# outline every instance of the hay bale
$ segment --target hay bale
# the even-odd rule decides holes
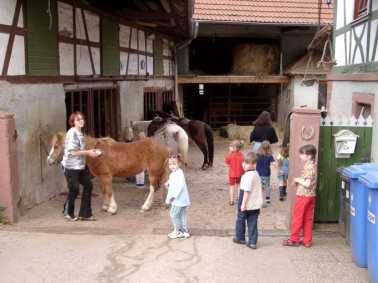
[[[245,44],[240,44],[235,47],[233,53],[233,60],[232,73],[235,74],[261,75],[265,75],[277,73],[279,66],[279,56],[280,52],[278,47],[274,45],[265,44],[247,43],[243,43]]]
[[[228,124],[227,127],[228,138],[232,140],[235,139],[243,140],[246,143],[250,142],[249,141],[250,134],[254,128],[254,126],[242,126],[235,124]]]

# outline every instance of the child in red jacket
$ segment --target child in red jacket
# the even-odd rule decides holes
[[[229,152],[225,158],[225,162],[229,168],[229,203],[232,207],[234,204],[234,198],[235,192],[238,192],[239,190],[240,179],[244,172],[242,165],[244,158],[243,153],[240,152],[242,144],[239,140],[235,140],[231,142],[229,148]]]

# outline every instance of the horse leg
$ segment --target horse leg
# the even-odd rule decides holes
[[[209,165],[208,164],[208,153],[206,145],[202,143],[195,141],[197,145],[201,151],[204,157],[203,165],[202,165],[201,169],[205,170],[207,169]]]
[[[149,178],[150,184],[149,189],[149,193],[142,207],[141,206],[142,211],[146,211],[150,209],[152,205],[154,197],[155,189],[156,178],[152,172],[149,172]]]
[[[112,191],[112,176],[110,175],[101,175],[99,177],[101,184],[101,188],[104,195],[104,202],[102,208],[103,210],[108,212],[114,215],[117,211],[117,203],[116,203],[114,198],[114,194]]]

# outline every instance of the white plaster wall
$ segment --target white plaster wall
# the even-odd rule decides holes
[[[378,25],[378,20],[373,20],[371,24],[370,41],[369,59],[369,60],[374,61],[378,61],[378,52],[376,52],[375,57],[376,58],[372,58],[373,56],[374,45],[378,45],[378,41],[375,41],[375,35],[377,31]],[[376,2],[378,2],[377,0]]]
[[[138,30],[134,28],[132,28],[132,31],[130,48],[137,50],[138,50],[138,39],[137,41],[138,34]]]
[[[137,75],[138,73],[138,55],[134,53],[130,53],[129,57],[128,74],[133,75]]]
[[[169,76],[170,74],[170,60],[168,59],[164,59],[163,62],[163,69],[164,73],[163,71],[164,76]]]
[[[19,175],[19,184],[21,199],[20,203],[23,208],[28,208],[49,199],[53,196],[60,192],[63,186],[63,172],[56,166],[48,167],[45,161],[46,157],[44,150],[40,146],[40,136],[44,144],[48,145],[50,141],[50,134],[65,129],[66,116],[63,85],[59,84],[11,84],[5,81],[0,81],[0,111],[15,113],[16,127],[18,135],[17,140],[17,152]]]
[[[337,36],[335,40],[335,58],[337,65],[338,66],[342,66],[346,64],[346,58],[344,40],[345,35],[344,34],[340,34],[342,35]]]
[[[344,59],[345,65],[350,64],[352,59],[351,56],[351,50],[353,50],[353,40],[351,45],[352,36],[351,38],[352,33],[353,32],[349,31],[345,33],[346,41],[346,52],[344,47],[344,54],[345,58]]]
[[[378,10],[378,0],[371,0],[372,2],[372,11]]]
[[[120,46],[128,48],[129,46],[130,27],[129,26],[121,25],[120,24],[119,34]]]
[[[140,51],[144,51],[146,50],[146,46],[145,33],[142,31],[140,30],[138,31],[139,33],[138,37],[139,36],[138,40],[139,38],[139,49]]]
[[[8,75],[12,76],[13,75],[25,75],[25,46],[24,37],[22,36],[16,35],[14,41],[13,47],[8,70]]]
[[[354,11],[354,4],[355,0],[345,0],[346,19],[346,25],[347,25],[353,21]]]
[[[120,55],[120,74],[122,75],[126,75],[127,66],[128,54],[127,52],[122,52],[121,50]]]
[[[145,75],[146,73],[146,56],[142,55],[139,55],[139,75]]]
[[[90,11],[84,10],[84,14],[85,16],[88,33],[89,40],[95,42],[99,42],[100,40],[100,33],[99,26],[100,20],[99,16],[95,14]],[[76,8],[76,34],[77,38],[82,39],[86,39],[85,35],[85,31],[82,14],[80,8]]]
[[[148,71],[149,75],[153,75],[153,69],[154,71],[153,63],[154,65],[153,61],[153,57],[149,56],[147,58],[147,73]]]
[[[77,45],[77,50],[76,54],[77,60],[77,71],[78,75],[92,75],[92,72],[90,58],[89,54],[88,47],[83,45]]]
[[[13,18],[15,10],[16,4],[16,0],[1,0],[0,3],[0,24],[9,25],[13,24],[12,23]]]
[[[373,130],[372,153],[372,157],[373,161],[378,162],[378,123],[375,121],[378,121],[378,82],[346,82],[338,81],[336,82],[332,82],[332,93],[329,101],[328,108],[329,114],[334,117],[335,116],[340,116],[344,115],[351,116],[352,114],[352,100],[353,92],[360,92],[371,93],[375,94],[374,101],[374,110],[373,117],[374,123]]]
[[[58,1],[58,28],[59,32],[66,32],[68,36],[73,37],[73,9],[72,5]]]
[[[101,74],[101,53],[100,48],[97,48],[91,47],[92,57],[94,62],[95,72],[97,75]]]
[[[7,46],[9,38],[9,34],[4,33],[0,33],[0,72],[2,72],[3,67],[4,63]]]
[[[59,43],[59,49],[60,69],[60,74],[70,76],[74,75],[74,46],[71,44],[63,43]]]
[[[151,39],[147,39],[147,52],[152,53],[153,53],[153,40]]]
[[[92,12],[87,10],[84,11],[87,26],[88,32],[89,40],[95,42],[100,42],[100,17]]]
[[[143,103],[143,89],[146,87],[163,87],[169,89],[174,89],[174,81],[169,79],[158,79],[160,80],[138,81],[123,81],[119,82],[120,94],[121,118],[121,125],[122,129],[128,125],[129,121],[134,120],[134,121],[143,119],[144,104]]]
[[[169,41],[165,39],[163,39],[163,55],[166,56],[171,56],[171,51],[169,47]]]
[[[344,26],[344,10],[345,0],[338,0],[337,3],[337,14],[336,25],[336,29],[338,29]]]
[[[302,77],[295,77],[293,81],[293,106],[295,107],[299,107],[303,105],[307,105],[307,107],[317,109],[318,105],[318,97],[319,87],[317,82],[316,82],[311,86],[309,86],[301,85]]]
[[[17,24],[18,27],[23,28],[24,26],[23,11],[22,5],[21,4],[21,8],[18,21]]]

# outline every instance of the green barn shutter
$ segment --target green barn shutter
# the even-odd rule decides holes
[[[37,1],[27,0],[27,64],[28,68],[27,72],[29,75],[46,76],[58,76],[58,64],[59,56],[58,58],[57,33],[57,12],[56,1],[42,0]],[[50,1],[50,10],[51,16],[47,13],[49,6]]]
[[[120,60],[119,37],[119,28],[118,24],[107,19],[102,18],[101,23],[102,41],[101,39],[102,53],[102,69],[103,75],[107,76],[114,75],[120,75]]]
[[[154,53],[154,75],[161,76],[164,74],[163,65],[163,46],[162,41],[160,38],[156,38],[153,43]]]

